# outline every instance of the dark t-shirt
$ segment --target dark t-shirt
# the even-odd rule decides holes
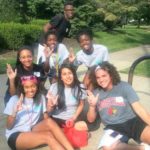
[[[43,64],[33,64],[33,69],[29,71],[30,70],[25,70],[22,66],[22,65],[17,66],[17,77],[26,76],[30,75],[34,75],[38,77],[37,78],[40,80],[38,81],[44,81],[45,79],[45,75],[44,68]]]
[[[49,24],[50,23],[52,25],[52,29],[56,30],[56,31],[58,38],[58,42],[62,42],[63,38],[68,36],[71,26],[70,22],[69,21],[65,19],[64,15],[60,14],[59,14],[55,16],[50,20]]]
[[[34,75],[37,76],[37,77],[40,83],[41,82],[46,80],[46,75],[45,73],[43,64],[40,64],[36,65],[38,64],[33,64],[33,69],[29,71],[24,69],[22,66],[23,65],[19,65],[16,67],[17,71],[17,77],[15,79],[15,85],[17,88],[18,84],[18,79],[22,76]],[[8,89],[7,90],[4,97],[4,100],[5,106],[6,104],[9,100],[11,96],[9,92],[9,80],[7,80]]]

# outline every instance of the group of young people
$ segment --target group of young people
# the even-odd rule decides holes
[[[91,31],[84,29],[77,34],[77,40],[81,48],[75,56],[73,51],[68,51],[67,47],[58,41],[58,32],[53,30],[46,32],[43,38],[43,43],[37,56],[37,63],[33,63],[33,52],[30,47],[26,46],[18,50],[16,64],[15,68],[12,68],[10,64],[7,64],[7,73],[8,79],[7,83],[8,87],[5,97],[5,104],[6,106],[4,112],[7,116],[6,133],[7,141],[10,148],[14,150],[19,149],[31,149],[45,144],[49,146],[51,150],[72,150],[84,146],[88,144],[89,133],[88,124],[94,122],[98,116],[101,118],[101,122],[105,125],[104,134],[100,141],[98,148],[102,148],[104,150],[150,150],[150,115],[141,105],[138,97],[132,87],[128,83],[121,81],[119,74],[114,66],[109,61],[108,51],[106,47],[102,45],[93,43],[93,36]],[[77,74],[77,69],[82,63],[89,69],[85,73],[83,81],[79,81]],[[87,102],[88,108],[85,118],[79,118],[85,106]],[[129,145],[128,141],[131,137],[139,144],[135,145]],[[50,82],[50,87],[48,90],[44,87],[46,79],[48,78]]]

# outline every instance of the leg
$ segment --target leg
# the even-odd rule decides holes
[[[46,131],[51,132],[52,134],[58,142],[66,148],[66,150],[73,150],[72,146],[71,145],[64,134],[60,127],[59,127],[55,121],[50,118],[46,119],[45,119],[36,125],[32,130],[33,132]]]
[[[150,144],[150,126],[146,126],[143,131],[140,137],[141,141],[146,143],[149,144]]]
[[[83,121],[79,121],[77,122],[76,122],[74,126],[76,128],[74,129],[80,130],[84,130],[88,131],[88,129],[87,124]]]
[[[63,146],[62,146],[58,143],[50,132],[23,132],[25,133],[21,133],[18,137],[16,141],[16,145],[17,149],[22,150],[24,150],[34,148],[40,145],[47,144],[50,148],[52,150],[65,150]]]

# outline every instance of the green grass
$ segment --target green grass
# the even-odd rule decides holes
[[[143,62],[139,63],[136,67],[134,71],[134,75],[136,75],[150,77],[150,60],[144,60]],[[130,68],[126,68],[128,69],[122,70],[119,72],[126,73],[128,74],[129,70],[129,69]]]
[[[6,65],[7,63],[12,65],[13,68],[15,66],[15,62],[16,62],[15,58],[10,58],[12,59],[8,58],[10,59],[0,59],[0,74],[6,73]]]
[[[117,28],[113,31],[111,32],[103,32],[101,31],[95,32],[94,37],[94,42],[103,44],[107,46],[109,50],[109,53],[126,49],[138,46],[145,44],[150,44],[150,26],[143,26],[140,28],[139,29],[135,26],[131,26],[127,25],[129,26],[125,26],[125,28]],[[135,72],[135,74],[142,75],[150,77],[150,68],[147,67],[150,66],[150,61],[147,62],[144,62],[139,64],[136,69]],[[5,59],[0,59],[0,73],[5,73],[6,71],[6,64],[9,63],[13,65],[15,64],[15,59],[17,58],[7,58]],[[44,21],[38,20],[36,23],[36,20],[33,20],[32,23],[42,24],[46,22],[44,19]],[[128,73],[129,68],[128,70],[123,70],[123,72]],[[78,47],[76,49],[74,46],[75,51],[77,51]]]
[[[135,26],[125,26],[125,28],[118,28],[111,32],[101,32],[103,31],[95,32],[94,38],[95,36],[94,40],[96,43],[100,43],[107,46],[109,50],[109,52],[111,52],[123,50],[125,49],[134,47],[145,44],[150,44],[150,26],[143,26],[140,28],[139,29]]]

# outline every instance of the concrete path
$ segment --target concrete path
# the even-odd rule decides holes
[[[119,70],[126,69],[124,68],[129,68],[135,59],[136,59],[141,56],[145,55],[150,54],[150,45],[144,45],[146,46],[142,46],[125,50],[123,51],[115,52],[110,54],[110,62],[114,64],[117,68]],[[139,76],[134,76],[133,79],[133,86],[139,96],[141,100],[141,102],[148,111],[150,111],[150,78],[143,77]],[[5,84],[6,82],[6,75],[0,75],[0,84],[1,82],[0,91],[0,97],[1,101],[0,106],[0,150],[10,150],[7,145],[4,134],[5,118],[3,114],[2,113],[4,108],[3,99],[6,88]],[[99,139],[102,134],[102,127],[103,129],[102,125],[98,130],[91,132],[91,138],[89,139],[89,143],[87,147],[82,148],[79,150],[96,150],[96,148],[98,144]],[[121,74],[120,73],[122,80],[127,81],[128,77],[128,75],[126,74]],[[85,70],[84,66],[81,66],[78,71],[79,74]],[[35,149],[38,150],[48,150],[48,147],[43,147],[45,148]]]

